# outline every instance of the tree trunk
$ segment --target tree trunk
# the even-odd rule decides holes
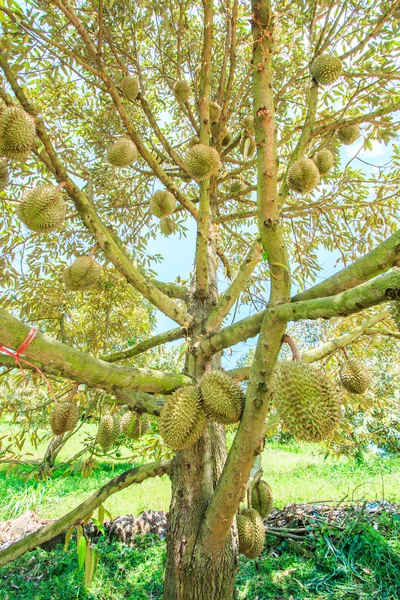
[[[54,436],[51,440],[45,452],[43,460],[43,469],[46,470],[51,471],[54,466],[56,458],[61,450],[65,444],[64,438],[64,434],[58,436]]]
[[[210,425],[207,432],[194,446],[178,453],[173,460],[170,476],[172,483],[172,498],[168,520],[167,543],[167,560],[164,587],[163,600],[229,600],[233,599],[234,582],[238,560],[237,535],[233,527],[222,552],[214,554],[207,553],[197,544],[199,532],[205,512],[226,458],[225,432],[222,426]]]

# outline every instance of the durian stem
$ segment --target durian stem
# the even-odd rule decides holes
[[[344,346],[342,349],[342,351],[346,359],[348,360],[349,357],[348,356],[347,350]]]
[[[96,250],[100,247],[99,246],[98,244],[95,244],[91,250],[89,255],[91,259],[94,255]]]
[[[57,191],[59,191],[63,189],[67,184],[67,182],[65,181],[61,181],[63,182],[60,182],[56,188]]]
[[[292,354],[292,359],[295,360],[301,360],[301,354],[294,340],[290,335],[286,334],[285,333],[282,339],[282,343],[286,343],[290,347]]]

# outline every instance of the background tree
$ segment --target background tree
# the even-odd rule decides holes
[[[0,120],[0,148],[8,161],[11,183],[2,194],[2,286],[17,289],[0,311],[0,343],[16,351],[29,332],[12,303],[28,268],[45,285],[83,289],[100,280],[99,264],[122,277],[125,283],[177,324],[175,328],[128,349],[118,350],[104,360],[98,357],[99,339],[93,339],[93,351],[38,333],[23,354],[46,374],[102,390],[137,413],[163,414],[164,433],[175,435],[177,426],[186,427],[184,441],[195,443],[177,451],[171,463],[154,463],[115,481],[54,526],[62,528],[91,513],[97,501],[120,487],[169,471],[172,484],[164,599],[232,598],[238,547],[235,515],[246,490],[256,455],[261,453],[272,392],[271,379],[283,340],[288,341],[299,358],[290,338],[283,338],[288,321],[349,316],[400,296],[400,275],[395,271],[376,277],[397,264],[400,252],[397,218],[398,147],[390,144],[391,157],[383,166],[340,156],[341,143],[373,149],[376,140],[389,144],[398,130],[392,116],[400,106],[396,86],[400,71],[394,57],[400,2],[344,1],[296,2],[184,0],[133,3],[123,0],[110,3],[31,0],[23,10],[12,2],[1,8],[2,46],[0,65],[5,78],[0,93],[5,106]],[[195,223],[193,277],[187,284],[158,282],[151,269],[156,257],[146,255],[146,243],[151,236],[185,234]],[[227,454],[223,424],[205,421],[205,381],[221,383],[231,390],[222,403],[223,413],[229,400],[241,401],[234,381],[249,378],[243,413],[231,449]],[[185,337],[185,369],[179,374],[119,362],[158,345]],[[299,371],[309,378],[307,363],[319,361],[356,340],[388,316],[388,311],[370,312],[357,327],[303,354]],[[217,371],[223,351],[258,334],[252,367],[235,371],[229,381]],[[320,271],[319,252],[323,246],[349,266],[310,288]],[[251,315],[227,325],[226,318],[239,303],[249,303]],[[37,538],[5,549],[1,563],[30,548]],[[20,221],[46,230],[46,210],[60,224],[56,231],[27,231]],[[57,279],[58,268],[75,255],[89,256]],[[337,394],[322,378],[323,398],[337,402]],[[54,187],[36,190],[20,201],[20,191],[46,183]],[[1,365],[15,368],[15,358],[3,355]],[[297,289],[309,288],[292,296],[290,271]],[[334,404],[332,422],[339,417]]]

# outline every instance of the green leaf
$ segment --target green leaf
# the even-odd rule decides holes
[[[66,551],[68,547],[72,534],[75,528],[74,526],[68,529],[66,533],[64,547],[64,551]]]
[[[87,543],[86,539],[84,535],[82,535],[79,540],[77,548],[78,558],[78,565],[79,569],[82,569],[85,562],[86,551],[87,547]]]

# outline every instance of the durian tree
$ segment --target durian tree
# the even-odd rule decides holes
[[[13,1],[0,8],[2,34],[0,60],[2,74],[0,128],[2,232],[2,287],[14,290],[0,308],[0,344],[14,354],[29,334],[31,322],[12,303],[31,260],[40,262],[36,285],[51,279],[55,288],[80,294],[101,293],[102,269],[111,269],[130,287],[177,326],[130,348],[119,347],[106,359],[40,331],[24,349],[23,357],[46,376],[107,392],[114,405],[128,408],[139,415],[156,415],[165,444],[175,451],[172,460],[148,464],[118,477],[60,521],[0,552],[0,565],[88,516],[111,493],[143,479],[169,473],[173,494],[169,512],[164,600],[232,599],[239,550],[251,560],[260,554],[265,538],[261,519],[271,507],[269,486],[256,467],[266,433],[279,419],[301,439],[330,439],[341,418],[341,391],[324,371],[323,359],[350,345],[390,315],[377,305],[400,298],[398,207],[396,187],[399,179],[396,113],[400,105],[396,88],[400,73],[394,45],[400,12],[400,0],[299,1],[239,0],[91,1],[31,0],[20,7]],[[193,272],[189,282],[156,280],[152,267],[158,256],[148,256],[145,245],[152,237],[184,235],[193,228]],[[341,334],[301,354],[286,330],[289,322],[339,319]],[[179,373],[140,366],[137,356],[173,340],[184,341],[185,368]],[[257,343],[251,367],[222,371],[224,351],[257,335]],[[316,285],[322,248],[341,258],[344,268]],[[107,449],[122,427],[112,412],[100,424],[100,440]],[[54,406],[56,426],[70,427],[76,418],[76,409]],[[389,159],[382,166],[374,152],[378,142],[388,145]],[[294,361],[277,362],[282,343],[291,347]],[[228,453],[224,428],[236,422],[237,430]],[[18,368],[15,357],[1,353],[0,362],[7,369]],[[236,319],[238,305],[248,305],[250,316]],[[360,314],[360,323],[348,330],[346,317]],[[58,280],[51,276],[66,259],[69,263]],[[357,160],[360,149],[371,150],[371,160]],[[130,436],[136,423],[123,419],[124,430]],[[236,516],[246,495],[249,505]],[[244,395],[240,382],[249,381]]]

